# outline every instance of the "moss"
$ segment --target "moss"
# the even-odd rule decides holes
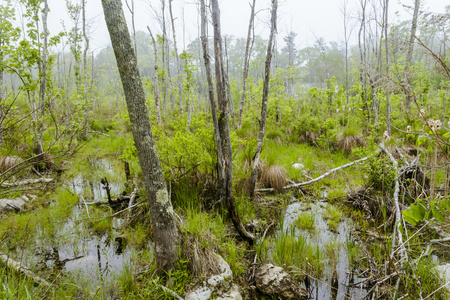
[[[299,228],[307,230],[312,231],[315,229],[315,217],[313,213],[311,212],[304,212],[299,215],[295,223]]]
[[[327,220],[328,224],[329,227],[334,230],[337,230],[337,228],[342,219],[343,215],[343,214],[340,210],[340,209],[335,206],[331,205],[327,205],[324,212],[323,216],[324,220]]]

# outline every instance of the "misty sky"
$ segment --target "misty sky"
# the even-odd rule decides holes
[[[279,0],[278,23],[278,41],[282,45],[282,37],[292,30],[297,33],[296,43],[297,47],[303,47],[314,44],[316,38],[322,37],[327,41],[340,41],[344,40],[342,7],[345,0]],[[198,0],[173,0],[173,11],[175,18],[178,45],[181,50],[192,40],[198,37],[199,31]],[[222,33],[246,38],[250,11],[249,0],[221,0],[219,3],[221,10]],[[97,52],[109,44],[109,36],[107,32],[100,0],[87,0],[87,17],[90,21],[90,34],[91,50]],[[136,29],[147,31],[145,26],[151,26],[153,33],[160,33],[160,27],[150,6],[153,5],[158,11],[160,0],[134,0],[136,13]],[[50,9],[49,18],[49,27],[52,35],[62,30],[61,21],[65,24],[66,28],[71,28],[73,24],[68,17],[64,0],[48,0]],[[255,33],[267,38],[268,34],[268,27],[270,0],[256,0],[257,12]],[[411,18],[412,11],[407,11],[401,4],[413,6],[415,0],[391,0],[389,6],[390,13],[388,22],[393,22],[400,17],[404,19]],[[442,0],[423,0],[422,10],[444,13],[446,1]],[[347,0],[349,13],[351,14],[353,22],[357,22],[358,16],[358,6],[359,0]],[[131,15],[124,3],[124,9],[131,29]],[[355,36],[357,30],[352,32]]]

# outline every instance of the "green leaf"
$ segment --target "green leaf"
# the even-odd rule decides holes
[[[440,212],[438,208],[436,208],[435,202],[431,202],[430,204],[431,210],[433,214],[433,215],[437,221],[441,222],[444,221],[444,217],[441,212]]]

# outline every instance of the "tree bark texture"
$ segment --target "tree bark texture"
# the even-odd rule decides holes
[[[85,102],[84,113],[84,120],[83,131],[82,135],[85,139],[87,132],[88,121],[89,113],[89,103],[87,91],[87,79],[88,75],[87,64],[87,53],[89,49],[89,39],[87,35],[86,28],[86,9],[85,11],[86,0],[82,0],[82,29],[83,37],[85,41],[85,47],[83,53],[83,97]]]
[[[160,270],[168,270],[176,267],[176,262],[178,258],[179,233],[173,208],[168,195],[166,184],[154,140],[149,119],[148,112],[145,102],[145,96],[132,45],[131,40],[124,16],[121,0],[102,0],[105,18],[116,58],[126,100],[134,140],[138,154],[139,160],[143,175],[143,180],[146,190],[150,213],[153,232],[153,239],[155,243],[155,254],[157,265]]]
[[[38,107],[36,113],[39,124],[36,139],[36,143],[35,154],[38,155],[44,152],[43,147],[44,124],[45,108],[46,89],[47,79],[47,69],[48,45],[47,47],[48,35],[47,21],[48,11],[48,4],[46,0],[44,2],[44,9],[42,15],[43,30],[44,32],[43,38],[42,61],[41,67],[40,69],[41,73],[39,93],[39,102]]]
[[[420,4],[420,0],[415,0],[413,16],[411,27],[410,38],[408,48],[406,64],[404,73],[406,77],[406,81],[410,83],[411,82],[411,78],[409,73],[409,69],[412,62],[412,58],[414,46],[414,42],[417,26],[418,15]],[[405,99],[405,104],[408,111],[409,112],[411,108],[411,95],[407,92]]]
[[[277,0],[272,0],[271,25],[271,29],[269,38],[266,58],[265,65],[265,75],[264,80],[262,100],[261,111],[261,118],[259,124],[259,131],[257,139],[257,143],[250,183],[250,198],[253,199],[255,198],[255,190],[256,182],[258,174],[258,167],[263,144],[264,140],[265,132],[266,119],[267,109],[267,102],[269,91],[270,67],[271,66],[272,54],[274,46],[274,36],[276,31],[277,15],[277,7],[278,3]]]
[[[234,131],[236,130],[236,126],[235,117],[233,100],[232,98],[230,86],[228,75],[229,67],[229,62],[227,50],[227,42],[225,37],[225,47],[226,67],[226,72],[224,72],[226,84],[228,100],[230,105],[230,112],[232,120],[233,130]]]
[[[178,83],[179,101],[180,111],[182,114],[184,113],[183,106],[182,89],[181,64],[178,53],[177,48],[176,38],[176,34],[172,9],[172,1],[174,0],[169,0],[169,10],[171,21],[173,37],[174,41],[173,40],[174,46],[174,52],[176,57],[177,69],[178,79]]]
[[[2,65],[3,61],[4,54],[3,56],[3,51],[0,50],[0,146],[4,146],[3,122],[4,118],[3,113],[3,103],[5,99],[4,100],[3,91],[3,69]],[[0,40],[0,49],[2,48],[3,44],[3,42],[1,38]],[[1,34],[1,30],[0,28],[0,32]]]
[[[157,123],[161,125],[162,119],[161,121],[160,104],[160,92],[159,88],[158,69],[159,71],[158,64],[158,59],[157,44],[156,42],[149,26],[147,26],[147,28],[151,37],[154,48],[154,58],[155,62],[154,71],[154,84],[155,104],[155,109],[157,116]]]
[[[387,84],[386,89],[386,120],[387,132],[390,137],[391,135],[391,129],[390,114],[389,83],[389,58],[388,37],[388,10],[389,0],[385,0],[385,18],[384,27],[385,39],[386,71]]]
[[[239,218],[235,205],[234,198],[232,192],[232,154],[229,124],[229,118],[228,101],[226,89],[226,81],[224,71],[222,45],[220,29],[220,12],[217,0],[211,0],[214,34],[215,71],[216,75],[216,85],[218,104],[218,118],[215,112],[215,107],[209,57],[207,50],[206,23],[205,0],[201,0],[202,24],[202,42],[204,54],[206,70],[208,77],[209,93],[213,118],[215,127],[215,138],[217,150],[218,164],[218,194],[219,200],[226,205],[229,214],[236,229],[242,237],[251,244],[255,238],[253,235],[246,231]]]
[[[243,89],[240,102],[239,112],[238,123],[238,127],[241,128],[242,122],[243,106],[244,108],[245,98],[246,86],[248,74],[250,59],[251,54],[250,47],[250,42],[252,34],[251,35],[254,24],[255,8],[255,4],[256,0],[253,0],[253,4],[251,6],[251,12],[248,30],[246,46],[245,54],[244,58],[243,83],[242,82]]]

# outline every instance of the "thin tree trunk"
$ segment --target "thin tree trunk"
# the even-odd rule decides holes
[[[4,54],[3,56],[3,51],[0,50],[0,146],[3,146],[4,144],[3,122],[4,121],[3,108],[3,104],[5,99],[3,93],[3,79],[4,81],[3,72],[3,65],[2,67],[3,60]],[[3,41],[1,38],[0,40],[0,49],[1,49],[3,45]],[[1,34],[1,30],[0,28],[0,32]],[[12,73],[11,76],[12,78]]]
[[[126,0],[125,2],[131,14],[132,18],[132,24],[133,40],[133,44],[136,58],[138,58],[137,48],[136,37],[135,20],[135,19],[134,0],[131,0],[131,8],[130,5],[129,6],[128,1]]]
[[[386,91],[386,120],[387,132],[390,137],[391,135],[391,128],[390,111],[389,90],[389,57],[388,36],[388,10],[389,0],[385,0],[385,20],[384,24],[385,24],[384,28],[385,34],[385,39],[386,71],[386,76],[387,80]]]
[[[408,48],[407,57],[404,74],[405,74],[405,79],[410,85],[411,81],[411,77],[409,73],[410,69],[410,66],[412,62],[412,58],[414,46],[414,42],[417,26],[418,15],[420,4],[420,0],[415,0],[413,16],[411,27],[411,30],[409,44]],[[405,99],[405,103],[407,111],[410,112],[411,106],[411,95],[407,92]]]
[[[169,85],[165,88],[166,91],[164,99],[164,115],[165,113],[166,96],[168,93],[170,100],[171,110],[173,111],[175,107],[175,105],[173,95],[172,81],[171,77],[170,68],[170,63],[169,46],[167,40],[167,36],[165,18],[165,0],[161,0],[162,10],[162,21],[163,43],[163,53],[162,57],[163,61],[163,66],[165,63],[167,70],[167,77]]]
[[[218,193],[219,199],[226,204],[229,214],[236,229],[244,240],[252,244],[255,238],[253,235],[246,231],[239,218],[235,205],[234,198],[232,192],[232,154],[229,124],[229,120],[228,103],[226,93],[226,84],[224,72],[222,45],[220,29],[220,12],[217,0],[211,0],[212,12],[212,18],[214,30],[214,44],[215,62],[216,84],[219,114],[217,121],[218,130],[215,130],[216,135],[215,137],[218,157],[218,178],[219,176]],[[205,31],[206,23],[206,17],[204,0],[201,0],[202,20],[202,41],[204,52],[205,62],[205,66],[209,67],[209,56],[207,52],[207,40]],[[212,83],[211,73],[208,70],[209,74],[208,82]],[[212,86],[209,86],[211,99]],[[215,102],[211,101],[212,106]],[[214,111],[211,113],[214,115]]]
[[[232,97],[231,93],[230,84],[228,76],[229,67],[229,63],[227,51],[227,41],[225,37],[225,47],[226,67],[226,72],[224,73],[226,82],[226,84],[228,99],[230,106],[230,112],[232,120],[233,130],[234,131],[236,130],[236,126],[234,110],[234,106]]]
[[[177,49],[176,34],[172,9],[172,1],[174,0],[169,0],[169,10],[171,21],[173,37],[174,41],[173,40],[174,46],[174,51],[176,58],[177,67],[178,79],[178,83],[179,101],[180,111],[182,114],[184,113],[183,108],[182,87],[182,86],[181,63],[179,57]]]
[[[251,6],[251,12],[248,30],[246,48],[244,58],[243,82],[242,85],[243,89],[241,97],[240,106],[239,108],[238,127],[241,128],[242,124],[243,107],[244,107],[245,100],[246,86],[248,74],[250,60],[251,52],[249,48],[252,34],[252,29],[254,25],[255,8],[255,4],[256,0],[253,0],[253,4]]]
[[[153,137],[150,121],[148,117],[148,109],[145,103],[145,95],[137,64],[123,11],[121,0],[102,0],[103,9],[107,26],[113,46],[122,83],[129,114],[133,136],[136,147],[143,176],[143,180],[147,195],[155,245],[155,256],[158,268],[162,270],[168,270],[176,268],[180,239],[174,211],[169,198],[163,173]]]
[[[367,113],[368,122],[371,122],[370,114],[370,110],[368,105],[367,94],[367,73],[365,63],[366,65],[366,10],[367,0],[360,0],[360,4],[362,9],[362,17],[361,24],[358,35],[358,42],[360,54],[361,63],[360,74],[360,78],[363,89],[362,101],[364,102],[364,106],[363,106]]]
[[[277,0],[272,0],[271,25],[271,29],[269,38],[266,58],[265,65],[265,75],[264,80],[262,100],[261,111],[261,118],[259,122],[259,134],[258,132],[256,151],[254,157],[253,169],[252,169],[250,185],[250,198],[253,199],[255,198],[255,191],[256,181],[258,174],[258,168],[265,134],[265,130],[267,109],[267,102],[269,91],[270,68],[271,66],[272,54],[274,46],[274,36],[276,32],[277,16]]]
[[[70,78],[72,63],[72,59],[71,57],[69,65],[69,69],[67,75],[65,79],[65,85],[66,85],[65,89],[66,93],[65,94],[66,98],[65,107],[65,116],[67,124],[70,122],[70,112],[69,114],[70,108],[70,103],[69,99],[70,91]]]
[[[44,30],[43,41],[42,57],[41,70],[41,74],[39,94],[39,102],[36,114],[39,121],[35,152],[36,155],[43,153],[43,140],[44,128],[45,106],[46,89],[47,79],[47,61],[48,51],[47,47],[48,35],[47,23],[48,9],[48,5],[47,0],[44,0],[44,9],[42,14],[43,32]]]
[[[84,111],[84,121],[82,137],[86,139],[88,123],[89,109],[89,101],[87,91],[87,81],[88,77],[87,62],[87,53],[89,49],[89,39],[87,35],[86,28],[86,12],[85,10],[86,0],[82,0],[82,27],[83,37],[85,41],[85,47],[83,53],[83,96],[85,104]]]
[[[159,89],[158,70],[158,56],[156,40],[155,40],[153,35],[149,26],[147,26],[147,28],[151,37],[154,48],[154,58],[155,62],[154,71],[154,84],[155,104],[155,109],[157,117],[157,124],[161,124],[160,103],[160,93]]]

